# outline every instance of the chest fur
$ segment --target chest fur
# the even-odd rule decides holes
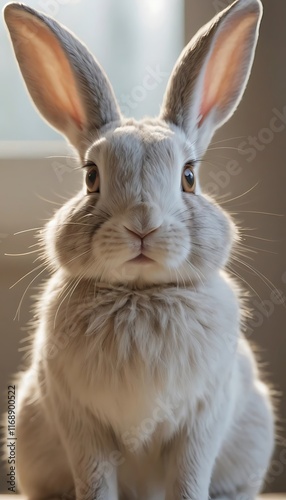
[[[52,360],[53,370],[63,375],[72,394],[101,420],[107,421],[116,429],[119,425],[121,434],[135,428],[138,433],[143,422],[148,419],[159,425],[168,425],[164,432],[172,432],[173,425],[177,425],[205,394],[221,375],[221,367],[230,361],[235,352],[238,327],[238,314],[236,301],[225,285],[220,287],[222,292],[214,294],[210,288],[198,291],[173,289],[153,291],[149,294],[139,292],[101,291],[91,297],[87,295],[80,301],[76,296],[58,310],[56,327],[52,328],[55,316],[56,300],[47,317],[45,336],[49,336],[49,343],[53,344],[57,353]]]

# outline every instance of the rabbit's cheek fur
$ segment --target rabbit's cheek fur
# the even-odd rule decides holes
[[[75,197],[58,210],[54,217],[46,226],[44,237],[44,244],[46,251],[47,258],[55,268],[62,266],[71,276],[76,277],[84,274],[87,270],[91,252],[91,241],[94,233],[103,222],[101,215],[90,217],[91,211],[97,203],[97,196],[86,196],[86,190],[84,189]]]
[[[236,238],[236,228],[230,217],[218,206],[209,199],[202,195],[189,195],[185,194],[184,198],[189,216],[189,220],[187,226],[187,230],[189,231],[192,249],[189,258],[189,260],[194,270],[207,276],[215,270],[223,267],[228,261],[233,243]]]
[[[107,210],[100,210],[99,195],[88,196],[82,192],[58,211],[54,218],[47,226],[45,242],[47,255],[64,268],[73,277],[97,278],[98,280],[114,282],[141,282],[154,283],[176,282],[180,279],[193,282],[202,279],[225,264],[228,259],[233,239],[235,238],[235,226],[225,212],[210,200],[201,195],[182,193],[182,204],[178,206],[177,214],[166,212],[165,206],[152,219],[154,204],[145,204],[148,217],[155,224],[158,219],[161,223],[159,229],[144,238],[143,248],[146,255],[152,260],[144,264],[129,262],[140,253],[141,240],[129,234],[126,230],[126,226],[134,224],[134,218],[140,219],[139,205],[123,210],[121,215],[107,215]]]

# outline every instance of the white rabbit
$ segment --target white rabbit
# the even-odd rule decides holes
[[[206,25],[185,48],[171,75],[159,118],[138,121],[122,118],[106,74],[83,44],[56,21],[21,4],[12,3],[6,6],[4,13],[21,71],[32,99],[46,120],[65,135],[78,152],[86,179],[82,191],[58,210],[44,230],[43,245],[53,273],[38,302],[31,366],[20,375],[17,411],[17,475],[19,490],[31,500],[68,497],[78,500],[184,500],[253,500],[261,489],[274,447],[274,416],[268,388],[261,380],[251,351],[241,332],[241,323],[245,320],[240,288],[224,271],[237,230],[230,217],[213,201],[200,192],[198,166],[215,130],[229,119],[240,101],[251,70],[262,12],[260,0],[237,0]]]

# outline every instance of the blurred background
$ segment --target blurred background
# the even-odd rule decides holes
[[[251,78],[241,105],[231,121],[217,133],[202,164],[201,175],[205,191],[213,196],[231,213],[241,228],[241,249],[230,264],[230,270],[249,293],[249,304],[253,314],[245,333],[254,345],[266,380],[272,385],[277,403],[278,434],[278,446],[266,483],[266,491],[286,491],[286,436],[284,431],[286,415],[286,388],[285,365],[286,343],[285,321],[286,317],[286,240],[285,236],[286,176],[285,169],[286,149],[286,3],[279,0],[264,0],[264,15],[259,42]],[[37,113],[28,96],[14,58],[8,36],[2,21],[0,28],[0,252],[1,299],[0,374],[1,413],[7,410],[7,388],[24,354],[23,341],[28,334],[26,323],[31,319],[31,296],[37,295],[37,287],[46,276],[35,253],[10,257],[4,254],[21,254],[35,250],[35,228],[41,227],[59,205],[76,192],[81,183],[81,176],[74,166],[73,153],[61,136],[47,126]],[[26,0],[26,4],[56,18],[79,36],[88,46],[106,70],[124,114],[138,118],[157,114],[171,70],[184,45],[201,26],[231,2],[223,0],[88,0]],[[6,472],[0,468],[0,492],[7,492]]]

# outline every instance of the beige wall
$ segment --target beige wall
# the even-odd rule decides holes
[[[19,144],[17,148],[5,151],[3,147],[0,153],[8,158],[0,160],[0,173],[1,177],[0,188],[0,287],[1,330],[0,341],[0,404],[1,414],[7,410],[7,387],[12,382],[15,371],[23,364],[23,358],[29,353],[26,349],[29,344],[26,340],[31,329],[27,327],[27,323],[32,317],[30,310],[33,303],[32,296],[37,295],[39,285],[47,275],[43,274],[31,284],[23,300],[19,319],[14,319],[20,300],[29,284],[41,269],[28,275],[14,287],[9,289],[18,280],[36,267],[40,262],[32,263],[37,258],[37,254],[13,257],[4,255],[5,253],[16,254],[30,251],[29,246],[36,244],[35,231],[29,231],[14,236],[15,232],[42,226],[59,204],[63,203],[62,196],[69,196],[78,189],[81,179],[79,171],[72,172],[70,163],[61,158],[44,158],[53,154],[63,155],[66,151],[66,146],[55,144],[48,146],[41,145],[41,153],[34,144]],[[6,478],[4,468],[0,466],[0,492],[7,492]]]

